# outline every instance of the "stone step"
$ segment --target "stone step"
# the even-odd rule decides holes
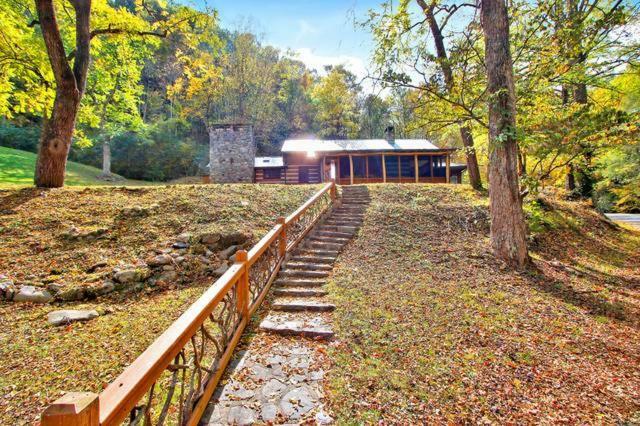
[[[322,232],[326,231],[331,232],[343,232],[353,234],[357,231],[357,227],[355,226],[345,226],[329,225],[323,224],[318,227],[318,231],[322,231]]]
[[[280,271],[279,276],[291,278],[292,277],[320,278],[323,278],[329,276],[329,271],[319,271],[297,270],[292,270],[287,269]]]
[[[320,297],[325,296],[328,294],[326,290],[316,288],[298,287],[277,287],[273,289],[273,293],[275,296],[290,297]]]
[[[309,236],[309,241],[313,241],[330,243],[337,244],[345,244],[349,242],[351,238],[338,237],[332,236],[314,235],[316,234]]]
[[[353,233],[349,233],[333,231],[316,231],[315,230],[314,235],[325,237],[336,237],[341,238],[350,239],[352,238],[354,234]]]
[[[330,218],[345,218],[364,219],[364,217],[365,217],[363,213],[335,213],[330,216]]]
[[[290,313],[270,313],[260,324],[260,329],[267,332],[282,335],[295,335],[319,339],[329,339],[333,337],[334,333],[329,323],[323,318],[322,314]]]
[[[280,278],[275,280],[276,286],[285,287],[321,287],[326,284],[326,280],[322,279],[304,279],[284,278]]]
[[[339,254],[339,250],[334,250],[320,249],[308,247],[301,247],[296,250],[296,255],[304,255],[315,256],[330,257],[328,256],[334,257]]]
[[[312,271],[317,270],[324,270],[329,271],[333,269],[333,266],[330,264],[317,263],[303,262],[299,262],[289,261],[284,267],[285,269],[290,270],[308,270]]]
[[[335,305],[328,303],[321,299],[315,299],[307,298],[303,299],[289,298],[278,298],[271,303],[271,308],[278,311],[291,312],[309,311],[316,312],[329,312],[335,310]]]
[[[339,243],[333,243],[314,241],[312,240],[305,244],[306,245],[311,248],[319,249],[336,250],[340,250],[343,246],[345,244]]]
[[[342,220],[333,220],[329,219],[323,224],[330,226],[336,226],[340,227],[345,226],[350,226],[358,228],[358,227],[363,223],[358,221]]]
[[[296,255],[291,258],[291,261],[298,262],[306,262],[320,264],[333,264],[337,258],[334,256],[312,256]]]

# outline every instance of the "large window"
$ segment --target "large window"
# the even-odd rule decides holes
[[[386,174],[388,178],[398,178],[399,176],[399,167],[398,156],[385,156],[385,160]]]
[[[281,173],[282,169],[280,168],[265,168],[263,174],[264,172],[264,179],[274,180],[275,179],[281,179]]]
[[[383,178],[382,167],[382,156],[378,155],[379,156],[368,156],[368,177],[373,178]]]
[[[349,158],[344,156],[343,155],[340,159],[339,164],[339,168],[340,178],[349,178],[350,176],[350,165]]]
[[[434,159],[434,176],[437,177],[445,177],[446,175],[446,157],[444,156],[435,156]]]
[[[401,156],[400,159],[401,177],[406,178],[415,178],[415,167],[414,156]]]
[[[354,177],[357,178],[366,178],[366,157],[362,156],[354,156],[352,157],[353,165]]]
[[[430,177],[431,175],[431,156],[419,156],[418,159],[419,173],[419,177]]]

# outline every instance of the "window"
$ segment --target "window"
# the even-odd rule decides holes
[[[354,177],[359,178],[366,178],[366,157],[360,156],[354,156],[352,157],[353,165]]]
[[[446,168],[445,157],[443,156],[437,156],[433,158],[435,163],[434,168],[434,176],[437,177],[445,177],[446,175]]]
[[[368,160],[368,177],[373,178],[383,178],[382,169],[382,156],[369,156],[367,162]]]
[[[280,168],[267,168],[263,170],[265,180],[270,179],[281,179],[281,175],[282,169]]]
[[[339,166],[340,178],[349,178],[350,176],[350,165],[349,158],[344,156],[342,156],[341,158],[340,156]]]
[[[398,156],[385,156],[386,177],[391,178],[395,178],[399,177],[398,158]]]
[[[431,175],[431,156],[419,156],[418,159],[419,173],[419,177],[430,177]]]
[[[401,177],[406,178],[415,178],[415,162],[413,156],[401,156],[400,161]]]

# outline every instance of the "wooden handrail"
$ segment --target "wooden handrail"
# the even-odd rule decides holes
[[[277,224],[248,252],[240,250],[236,256],[237,261],[164,332],[99,395],[83,393],[68,393],[47,408],[41,418],[41,426],[65,425],[74,426],[109,426],[119,424],[127,418],[150,390],[152,395],[157,382],[163,373],[184,354],[185,347],[194,340],[197,333],[202,332],[203,346],[205,337],[211,337],[205,329],[205,322],[210,319],[225,298],[235,295],[234,310],[229,318],[238,318],[232,329],[228,340],[215,364],[210,376],[182,422],[188,425],[196,425],[217,385],[252,314],[257,310],[274,280],[287,253],[295,247],[301,238],[287,245],[287,226],[296,221],[329,191],[330,199],[327,205],[319,205],[322,211],[314,210],[312,220],[307,220],[302,235],[306,234],[324,211],[336,197],[336,186],[333,180],[315,194],[293,213],[286,218],[279,218]],[[269,264],[270,275],[267,280],[254,290],[254,300],[250,301],[250,272],[252,266],[261,267],[265,262]],[[264,256],[269,256],[259,266],[255,263]],[[272,250],[267,251],[273,244],[277,244]],[[172,369],[186,368],[175,365]]]
[[[295,220],[307,210],[312,205],[327,192],[332,190],[333,187],[335,187],[335,182],[332,181],[324,186],[324,187],[294,212],[286,218],[285,224],[289,224],[291,222]]]

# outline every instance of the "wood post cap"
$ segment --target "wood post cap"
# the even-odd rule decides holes
[[[235,255],[236,257],[236,261],[238,262],[242,262],[247,261],[248,257],[248,252],[245,250],[238,250]]]

